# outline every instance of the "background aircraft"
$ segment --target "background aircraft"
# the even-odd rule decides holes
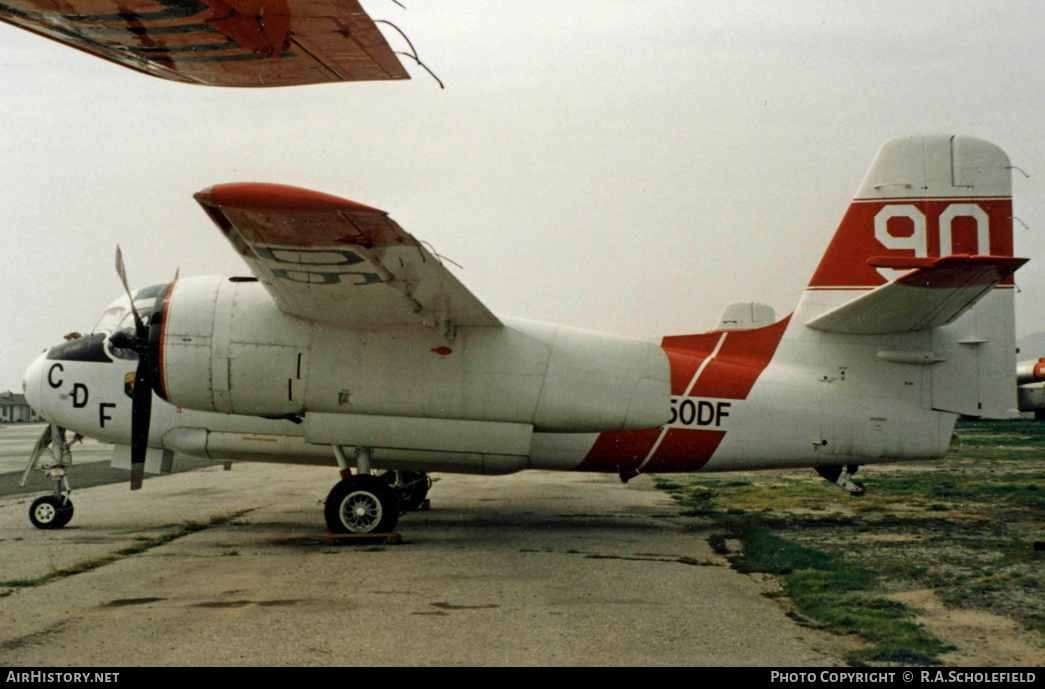
[[[1045,358],[1039,358],[1019,362],[1017,369],[1017,388],[1018,409],[1022,412],[1034,412],[1036,420],[1045,420]]]
[[[34,503],[30,516],[39,526],[62,526],[73,513],[62,471],[68,450],[63,428],[117,444],[117,456],[132,469],[132,487],[140,486],[143,470],[163,470],[174,452],[224,459],[336,464],[343,475],[326,500],[325,517],[331,532],[379,533],[394,529],[401,508],[396,494],[372,469],[503,474],[528,468],[614,472],[626,480],[635,474],[811,466],[853,493],[862,491],[850,478],[860,464],[940,457],[947,452],[957,416],[1008,417],[1016,410],[1012,274],[1027,260],[1013,257],[1010,168],[1006,154],[990,143],[967,137],[932,135],[893,139],[882,146],[793,314],[776,322],[770,307],[734,303],[711,333],[666,337],[658,343],[496,316],[454,278],[442,260],[380,210],[317,192],[266,184],[219,184],[195,197],[253,274],[245,277],[191,277],[139,291],[113,304],[90,335],[56,346],[30,365],[24,391],[32,406],[51,422],[34,460],[49,442],[59,465],[53,494]]]

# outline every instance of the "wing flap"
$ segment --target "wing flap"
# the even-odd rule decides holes
[[[141,72],[180,82],[242,87],[281,86],[339,81],[406,79],[410,77],[375,24],[355,0],[82,0],[70,6],[45,0],[0,0],[0,20],[20,27]]]
[[[825,332],[864,335],[924,331],[951,323],[1025,263],[1028,259],[1010,257],[954,255],[940,258],[873,257],[867,262],[876,267],[914,269],[895,280],[863,294],[807,322],[808,327]]]
[[[452,275],[436,257],[383,211],[325,194],[287,186],[264,184],[229,184],[212,187],[194,196],[284,311],[298,317],[353,328],[367,328],[423,325],[435,328],[452,341],[457,326],[500,326],[500,321]]]

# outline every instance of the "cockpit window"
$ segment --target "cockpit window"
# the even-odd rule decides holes
[[[155,299],[159,293],[168,283],[159,283],[161,284],[152,285],[138,290],[134,295],[134,300],[136,304],[140,301],[147,300],[155,300]]]
[[[91,332],[109,334],[125,327],[134,328],[133,317],[130,310],[128,297],[124,296],[109,306]],[[134,303],[146,324],[148,324],[147,314],[151,314],[157,296],[167,283],[161,283],[143,288],[134,293]]]
[[[98,323],[93,328],[92,333],[110,333],[114,331],[116,327],[128,312],[127,308],[121,305],[111,307],[105,311]]]
[[[133,312],[128,311],[119,323],[117,330],[129,329],[133,334],[136,328]],[[148,327],[152,311],[151,307],[142,308],[139,305],[138,312],[144,325]]]

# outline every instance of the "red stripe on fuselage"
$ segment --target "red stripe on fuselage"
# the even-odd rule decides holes
[[[769,364],[790,321],[790,316],[775,324],[759,329],[731,331],[715,331],[703,334],[667,337],[660,343],[668,357],[671,370],[671,393],[674,398],[684,396],[723,399],[746,399],[760,374]],[[577,469],[595,471],[613,471],[642,468],[647,471],[672,472],[693,471],[705,466],[725,436],[726,429],[662,427],[631,432],[601,433]]]
[[[643,464],[661,434],[661,428],[654,428],[637,431],[601,433],[578,468],[579,470],[598,471],[619,471],[638,468]]]
[[[667,355],[669,360],[671,379],[671,396],[681,396],[686,394],[693,382],[694,377],[704,362],[714,351],[722,337],[723,333],[719,332],[712,332],[704,334],[688,336],[664,338],[661,345]],[[684,346],[670,346],[666,343],[670,340],[686,340]]]
[[[727,433],[723,430],[670,428],[663,431],[664,435],[652,456],[642,469],[648,473],[692,471],[703,467],[710,459]]]

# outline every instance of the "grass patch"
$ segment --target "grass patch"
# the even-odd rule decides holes
[[[856,477],[867,486],[867,494],[856,499],[818,478],[812,470],[671,477],[664,484],[685,513],[709,524],[713,530],[708,543],[742,572],[759,572],[776,576],[798,615],[823,628],[864,638],[869,647],[848,657],[852,663],[938,664],[940,655],[953,649],[918,624],[917,611],[894,600],[893,594],[910,591],[934,596],[949,607],[977,609],[1017,620],[1028,630],[1045,634],[1045,550],[1034,549],[1045,530],[1045,468],[1040,459],[1045,449],[1045,423],[1030,421],[1002,422],[959,422],[957,431],[962,442],[943,461],[866,467]]]
[[[745,573],[760,572],[780,576],[785,594],[790,598],[800,615],[815,620],[820,627],[836,632],[857,635],[870,643],[870,647],[850,654],[850,662],[897,662],[926,665],[938,664],[938,655],[951,649],[913,621],[913,614],[905,605],[875,595],[879,576],[870,569],[847,562],[838,553],[799,545],[766,529],[748,526],[739,529],[732,535],[743,544],[743,551],[731,558],[736,569]]]
[[[142,553],[188,535],[211,527],[228,523],[249,511],[246,510],[225,515],[216,516],[205,522],[187,521],[172,531],[153,537],[138,538],[136,544],[119,550],[114,554],[80,562],[69,567],[55,570],[41,577],[0,581],[0,587],[8,587],[14,589],[36,587],[52,581],[87,572],[103,567],[126,557]]]

